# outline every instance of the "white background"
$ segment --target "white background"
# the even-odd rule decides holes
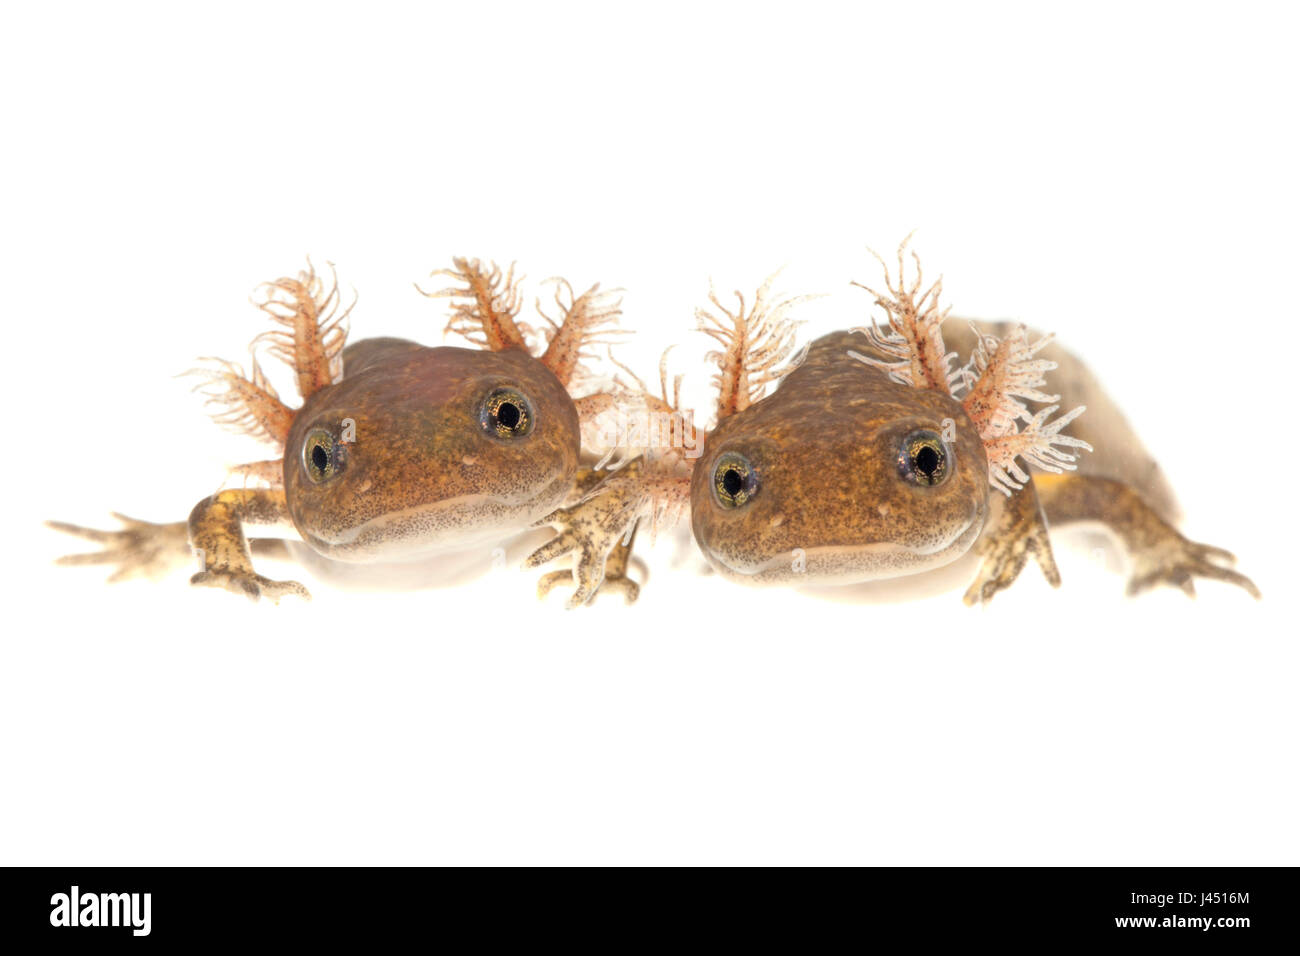
[[[1294,593],[1297,148],[1294,10],[1287,5],[794,4],[541,5],[31,5],[8,13],[0,39],[3,133],[5,623],[0,653],[0,862],[38,864],[572,862],[1243,864],[1298,863]],[[648,374],[666,344],[701,402],[708,397],[704,337],[689,330],[709,284],[750,289],[781,264],[784,290],[829,294],[802,311],[808,336],[863,322],[867,300],[848,280],[878,278],[865,245],[887,251],[917,226],[916,246],[962,314],[1017,317],[1054,331],[1093,362],[1172,477],[1194,538],[1233,548],[1266,597],[1207,582],[1195,602],[1172,590],[1127,601],[1121,576],[1080,551],[1058,550],[1066,583],[1054,592],[1034,569],[984,611],[963,607],[959,588],[931,599],[871,607],[736,586],[704,574],[661,539],[641,601],[565,613],[560,595],[538,604],[531,574],[509,570],[460,588],[398,594],[341,592],[306,577],[314,602],[255,605],[175,580],[105,587],[102,572],[51,566],[77,544],[39,526],[48,517],[105,525],[108,511],[178,521],[232,463],[262,457],[261,447],[211,426],[178,374],[202,354],[238,359],[264,323],[246,299],[255,283],[328,258],[360,293],[353,333],[441,340],[444,304],[418,297],[411,284],[456,253],[517,260],[533,281],[557,274],[626,288],[627,360]]]

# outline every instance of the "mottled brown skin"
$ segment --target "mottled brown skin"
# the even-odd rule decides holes
[[[1128,592],[1136,593],[1164,583],[1193,594],[1195,577],[1226,581],[1260,596],[1253,582],[1228,566],[1234,559],[1227,551],[1187,539],[1175,528],[1181,513],[1168,481],[1111,398],[1079,359],[1053,342],[1040,355],[1060,366],[1049,375],[1049,390],[1060,393],[1063,407],[1088,406],[1069,432],[1094,446],[1073,471],[1057,475],[1033,470],[1033,480],[1009,498],[989,491],[985,456],[973,426],[957,402],[939,393],[891,383],[884,373],[847,356],[847,351],[869,352],[864,336],[840,331],[813,342],[805,359],[769,397],[724,420],[710,437],[692,479],[691,508],[695,538],[711,564],[730,579],[750,583],[852,583],[926,571],[954,561],[973,546],[985,559],[965,598],[967,603],[984,602],[1012,583],[1032,556],[1053,586],[1061,582],[1051,551],[1049,529],[1083,522],[1103,526],[1123,544],[1133,567]],[[944,416],[955,424],[955,440],[949,442],[957,469],[942,485],[916,486],[901,479],[897,464],[900,439],[918,426],[941,433]],[[713,489],[716,462],[729,450],[746,455],[760,476],[759,490],[747,504],[729,509],[720,503]],[[969,322],[952,320],[945,332],[947,347],[965,357],[975,342]],[[1006,335],[1010,323],[974,322],[982,334]]]
[[[198,558],[200,570],[191,577],[191,585],[219,587],[257,599],[263,595],[276,601],[288,594],[310,598],[305,586],[293,581],[275,581],[257,573],[252,565],[244,528],[252,526],[284,527],[288,519],[286,498],[282,489],[237,489],[224,490],[199,502],[192,511],[188,523],[188,539],[192,553]]]
[[[987,463],[979,436],[959,403],[947,395],[892,383],[885,373],[848,357],[848,350],[864,351],[863,336],[838,331],[813,341],[800,365],[783,379],[774,394],[723,420],[709,437],[691,480],[691,516],[695,537],[710,563],[727,578],[748,583],[846,583],[914,573],[949,563],[968,550],[983,528],[989,505]],[[928,487],[908,481],[899,469],[902,440],[918,428],[951,435],[952,471],[943,483]],[[715,465],[727,451],[745,455],[759,478],[757,493],[741,507],[724,507],[714,492]]]
[[[430,348],[400,339],[370,339],[345,349],[343,379],[314,391],[295,416],[283,457],[283,488],[228,488],[199,501],[186,522],[155,524],[119,516],[124,528],[110,532],[51,521],[51,527],[99,543],[102,550],[60,558],[60,564],[114,564],[114,580],[137,576],[158,577],[197,558],[191,583],[274,600],[286,595],[310,596],[301,583],[268,579],[254,569],[253,554],[304,559],[302,549],[271,538],[248,538],[245,531],[297,534],[315,552],[337,562],[375,563],[408,561],[509,538],[560,506],[574,485],[579,459],[579,422],[573,401],[548,368],[519,347],[493,352],[448,347]],[[524,395],[532,409],[533,429],[516,437],[503,437],[482,427],[483,399],[502,386]],[[303,460],[304,442],[318,428],[341,441],[347,420],[354,435],[342,452],[343,467],[323,481],[313,483]]]
[[[364,340],[345,349],[343,380],[314,393],[295,417],[284,456],[284,485],[289,517],[304,541],[316,551],[335,560],[358,562],[408,559],[493,540],[526,527],[559,506],[573,486],[579,462],[579,423],[573,402],[557,378],[540,361],[518,347],[493,352],[449,347],[430,348],[396,338]],[[533,407],[533,429],[526,435],[504,439],[481,426],[481,409],[488,394],[501,387],[516,389]],[[304,443],[316,428],[324,428],[339,440],[349,418],[355,427],[355,441],[346,445],[346,465],[336,476],[316,485],[303,464]]]
[[[1083,404],[1088,410],[1068,428],[1070,434],[1088,442],[1094,450],[1081,456],[1076,470],[1054,475],[1034,470],[1032,489],[1041,507],[1037,528],[1031,527],[1019,492],[1008,501],[997,495],[991,523],[998,525],[993,540],[980,540],[980,551],[995,556],[1011,553],[1008,561],[971,587],[965,598],[969,604],[1011,584],[1028,551],[1035,552],[1051,584],[1059,583],[1047,541],[1047,530],[1083,524],[1102,528],[1122,545],[1131,565],[1128,592],[1133,595],[1161,585],[1178,587],[1190,596],[1195,594],[1194,579],[1198,577],[1236,584],[1258,599],[1260,592],[1250,579],[1227,566],[1236,561],[1230,552],[1188,539],[1177,530],[1183,513],[1167,477],[1116,403],[1083,361],[1057,342],[1050,343],[1039,355],[1059,366],[1048,374],[1048,391],[1060,394],[1063,409]],[[972,324],[982,333],[1004,337],[1014,322],[950,320],[944,328],[947,346],[965,356],[974,344]]]
[[[1251,579],[1225,565],[1235,562],[1233,555],[1226,550],[1186,539],[1133,487],[1119,480],[1091,475],[1038,475],[1035,480],[1047,519],[1053,524],[1098,523],[1107,526],[1123,544],[1133,564],[1128,586],[1129,595],[1137,594],[1162,584],[1179,587],[1191,597],[1195,594],[1194,579],[1198,577],[1227,582],[1241,587],[1257,599],[1262,595]]]

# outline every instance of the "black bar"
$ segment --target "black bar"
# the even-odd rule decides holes
[[[140,869],[6,869],[0,916],[8,935],[38,945],[80,942],[132,946],[263,942],[395,944],[415,938],[437,943],[467,937],[487,945],[522,931],[532,945],[601,942],[604,946],[786,940],[802,948],[880,943],[894,938],[924,942],[1163,944],[1244,948],[1293,944],[1297,934],[1294,869],[1125,869],[837,869],[812,874],[780,872],[610,873],[594,878],[579,869],[563,874],[397,869],[195,868]],[[70,925],[73,886],[81,907],[75,922],[119,922],[118,926]],[[148,893],[148,925],[142,917]]]

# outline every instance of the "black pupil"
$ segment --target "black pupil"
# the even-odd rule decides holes
[[[914,454],[914,464],[917,470],[927,476],[933,476],[940,466],[940,459],[938,451],[930,445],[924,445]]]
[[[311,454],[312,465],[319,471],[323,472],[329,463],[329,456],[322,444],[316,444],[313,448]]]
[[[729,468],[724,471],[722,478],[722,487],[726,494],[731,497],[735,497],[742,491],[744,484],[744,479],[740,472],[734,468]]]
[[[522,414],[518,405],[508,401],[501,403],[497,410],[497,418],[499,423],[509,429],[513,430],[518,426],[521,419]]]

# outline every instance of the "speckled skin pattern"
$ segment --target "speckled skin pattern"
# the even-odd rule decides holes
[[[988,464],[978,434],[959,403],[947,395],[892,383],[885,373],[847,356],[848,350],[866,351],[863,335],[837,331],[812,342],[801,364],[783,379],[773,394],[721,422],[710,436],[691,480],[691,515],[695,538],[710,564],[728,578],[749,583],[849,583],[914,573],[946,564],[966,552],[982,530],[989,508]],[[951,474],[935,486],[915,485],[900,475],[899,456],[904,437],[920,428],[943,434],[945,418],[951,422]],[[714,473],[719,457],[730,451],[746,456],[758,477],[759,486],[751,501],[740,507],[724,507],[714,493]]]
[[[411,559],[498,538],[528,525],[560,506],[572,487],[579,462],[580,424],[572,401],[559,381],[542,363],[519,348],[495,352],[447,347],[430,348],[400,339],[384,338],[359,341],[345,349],[343,380],[314,393],[296,416],[285,448],[284,483],[289,515],[305,542],[328,558],[356,562]],[[501,386],[517,389],[533,408],[533,427],[527,435],[504,439],[482,428],[480,414],[485,397]],[[348,418],[355,424],[355,441],[346,445],[346,465],[335,477],[315,485],[303,464],[303,445],[315,429],[325,428],[338,440]]]

